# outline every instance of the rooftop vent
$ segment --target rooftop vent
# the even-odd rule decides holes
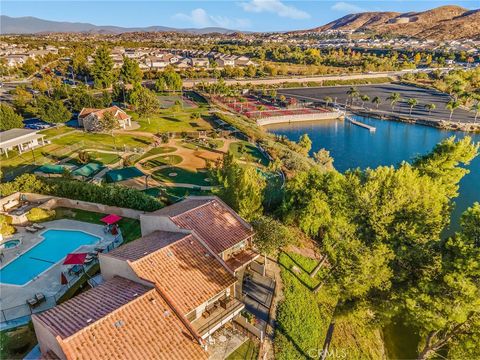
[[[174,256],[173,255],[173,254],[169,249],[167,252],[167,256],[170,257]]]
[[[92,318],[90,318],[85,321],[88,323],[89,323],[93,321]]]
[[[117,328],[119,328],[125,325],[124,321],[123,320],[119,320],[115,322],[114,325]]]
[[[163,314],[164,316],[165,317],[169,317],[170,315],[170,313],[167,309],[166,312],[165,310]]]

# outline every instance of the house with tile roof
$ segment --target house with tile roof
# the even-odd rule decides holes
[[[142,235],[146,235],[156,230],[175,231],[186,231],[194,234],[206,244],[216,254],[221,258],[234,273],[239,272],[258,257],[258,253],[252,250],[252,244],[254,233],[252,226],[245,221],[231,208],[216,196],[191,196],[182,201],[151,213],[143,214],[140,219],[141,223]]]
[[[78,116],[78,120],[79,126],[83,127],[87,131],[98,131],[102,128],[101,124],[101,120],[106,112],[114,113],[113,114],[115,118],[118,122],[118,127],[125,129],[131,126],[131,116],[117,106],[111,106],[111,107],[102,109],[88,108],[83,108],[80,112]]]
[[[43,358],[54,359],[192,359],[204,360],[209,356],[202,347],[198,337],[185,320],[178,316],[175,311],[153,284],[146,282],[140,283],[116,276],[103,284],[79,295],[68,301],[42,313],[33,315],[32,320]]]
[[[32,316],[42,354],[50,354],[62,359],[131,359],[140,358],[177,359],[204,359],[207,355],[207,339],[216,331],[239,316],[245,305],[242,301],[241,286],[244,268],[259,256],[252,248],[253,228],[217,197],[188,197],[183,201],[155,212],[140,215],[142,237],[106,253],[99,254],[99,263],[105,283],[41,314]]]

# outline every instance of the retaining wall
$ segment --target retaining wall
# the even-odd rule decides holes
[[[308,121],[323,120],[327,120],[336,119],[342,116],[342,112],[325,112],[323,113],[302,114],[296,115],[289,115],[275,116],[263,118],[257,120],[257,125],[261,126],[280,123],[288,123]]]
[[[136,219],[139,219],[141,214],[144,214],[145,212],[137,210],[101,204],[77,200],[75,200],[54,196],[30,193],[20,193],[18,192],[7,197],[0,199],[0,206],[14,198],[25,200],[36,203],[41,203],[39,207],[50,210],[59,207],[63,207],[83,210],[107,214],[115,214],[124,217]]]

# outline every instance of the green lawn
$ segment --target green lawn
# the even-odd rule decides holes
[[[72,219],[80,221],[85,222],[104,225],[104,223],[100,221],[106,214],[87,211],[78,209],[64,208],[56,208],[56,219]],[[126,218],[122,218],[118,223],[123,235],[125,242],[129,242],[138,238],[141,237],[140,222],[136,219]]]
[[[231,143],[229,147],[229,151],[233,153],[234,157],[245,161],[249,160],[254,162],[259,163],[265,166],[268,166],[269,162],[267,158],[260,152],[256,146],[245,141],[239,141],[237,142]]]
[[[68,133],[77,130],[73,128],[65,126],[60,126],[58,127],[52,128],[40,131],[39,133],[45,135],[47,139],[51,137]]]
[[[177,167],[168,167],[154,172],[152,175],[153,178],[159,181],[170,183],[184,183],[205,186],[209,186],[214,185],[213,182],[206,181],[207,178],[209,178],[209,174],[206,172],[197,172]],[[172,173],[176,173],[176,176],[168,176]]]
[[[151,149],[140,157],[137,161],[137,162],[154,155],[166,154],[167,153],[173,152],[177,150],[177,148],[173,147],[163,146],[165,147],[159,147],[153,148]]]
[[[80,132],[75,132],[52,140],[53,145],[54,144],[66,146],[81,142],[83,148],[111,150],[117,148],[117,150],[124,150],[124,145],[130,148],[143,148],[149,145],[153,141],[149,138],[135,135],[123,134],[117,134],[113,137],[107,134]]]
[[[316,261],[293,253],[281,253],[279,258],[285,298],[278,307],[277,316],[278,325],[275,335],[275,344],[277,359],[284,360],[310,358],[313,354],[317,357],[316,352],[322,349],[336,300],[336,295],[330,288],[324,288],[316,294],[311,291],[319,282],[322,275],[321,271],[313,280],[309,275],[317,263]],[[380,332],[366,325],[356,318],[344,318],[337,321],[329,350],[342,354],[346,354],[347,359],[382,359],[383,344]]]
[[[177,155],[162,155],[148,160],[141,165],[145,168],[149,169],[160,166],[167,165],[176,165],[180,163],[183,159],[181,156]]]
[[[92,160],[99,162],[105,165],[112,164],[117,162],[122,158],[116,154],[97,152],[89,152],[89,153],[92,158]]]
[[[227,360],[256,360],[258,356],[259,346],[253,341],[249,339],[246,341],[238,348],[225,359]]]
[[[23,359],[28,353],[37,343],[36,335],[33,328],[33,324],[30,322],[29,324],[13,329],[0,332],[0,359]]]
[[[165,109],[156,114],[146,117],[141,118],[134,112],[130,112],[133,121],[139,122],[140,127],[139,131],[144,131],[154,133],[179,132],[184,132],[204,130],[209,130],[213,128],[208,122],[201,118],[199,119],[192,119],[192,114],[201,111],[197,109],[188,110],[184,109],[178,112],[173,112],[169,109]]]

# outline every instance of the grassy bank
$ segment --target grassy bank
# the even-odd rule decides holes
[[[317,263],[316,261],[293,253],[281,253],[279,257],[279,263],[281,267],[281,275],[284,286],[284,300],[279,306],[277,316],[278,325],[275,335],[276,359],[302,359],[312,357],[318,358],[323,346],[336,300],[335,292],[326,288],[315,294],[311,291],[319,282],[322,275],[321,273],[312,279],[309,275]],[[383,355],[383,344],[380,332],[366,325],[357,319],[346,318],[337,320],[330,347],[330,351],[344,358],[355,359],[381,359]]]

